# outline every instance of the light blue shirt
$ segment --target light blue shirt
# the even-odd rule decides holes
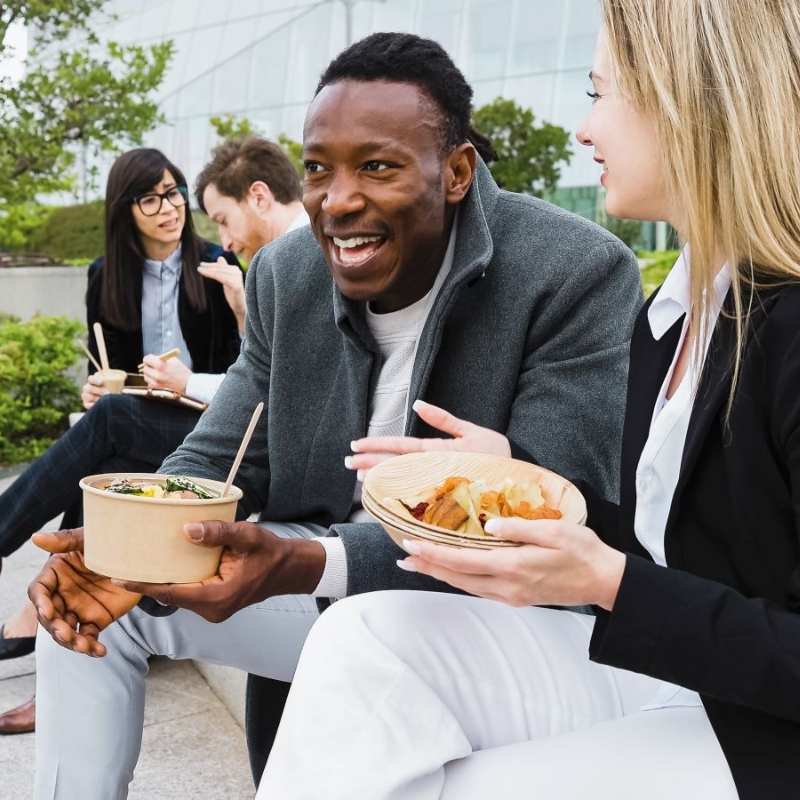
[[[181,245],[163,261],[145,259],[142,288],[142,333],[144,354],[160,354],[177,347],[182,351],[178,357],[190,370],[193,365],[180,325],[178,313],[178,302],[179,284],[182,270]]]

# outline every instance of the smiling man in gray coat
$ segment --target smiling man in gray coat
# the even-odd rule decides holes
[[[333,61],[322,77],[304,128],[305,202],[313,226],[288,234],[258,253],[247,278],[247,331],[241,354],[195,430],[161,471],[224,480],[255,404],[267,405],[235,482],[244,490],[241,513],[259,512],[262,523],[196,523],[185,530],[198,546],[225,545],[219,575],[200,584],[119,586],[91,573],[81,562],[81,530],[38,539],[55,553],[30,590],[43,624],[59,642],[39,637],[36,798],[124,798],[138,756],[147,658],[152,653],[231,664],[264,676],[291,679],[302,642],[318,613],[316,601],[384,588],[445,588],[394,566],[401,553],[377,524],[363,521],[357,477],[343,465],[351,441],[367,434],[435,436],[409,409],[418,397],[512,438],[551,470],[590,481],[615,496],[630,330],[642,296],[633,254],[601,228],[539,200],[498,190],[481,156],[491,157],[489,143],[470,127],[471,89],[437,44],[408,34],[382,33],[358,42]],[[141,592],[178,611],[156,617],[137,606]]]

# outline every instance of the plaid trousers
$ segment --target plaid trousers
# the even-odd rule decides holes
[[[80,479],[87,475],[110,472],[153,472],[182,442],[198,421],[200,414],[195,411],[144,398],[108,394],[103,396],[83,417],[79,422],[64,434],[38,459],[20,475],[0,497],[0,558],[10,555],[51,519],[66,511],[63,527],[74,527],[81,524],[81,500]]]

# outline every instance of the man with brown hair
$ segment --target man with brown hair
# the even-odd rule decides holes
[[[282,148],[273,142],[256,135],[225,141],[213,151],[213,157],[197,178],[195,190],[198,205],[217,225],[222,243],[226,250],[234,251],[249,263],[259,249],[290,230],[308,224],[308,217],[302,204],[302,189],[298,172]],[[244,332],[246,306],[243,288],[234,270],[221,258],[215,263],[202,264],[199,269],[204,276],[213,278],[223,284],[226,298],[236,314],[240,332]]]
[[[296,169],[281,147],[270,141],[254,135],[225,142],[214,150],[213,157],[200,174],[196,182],[195,191],[199,207],[217,224],[223,246],[251,261],[256,251],[287,231],[308,223],[308,218],[302,204],[302,186]]]

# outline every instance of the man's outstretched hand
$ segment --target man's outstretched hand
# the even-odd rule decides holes
[[[35,544],[53,554],[29,587],[28,594],[37,610],[40,624],[49,632],[56,642],[71,650],[97,657],[105,655],[106,647],[97,640],[101,631],[125,614],[139,602],[141,595],[118,586],[109,578],[99,575],[86,567],[83,560],[83,528],[48,534],[39,533],[32,537]]]

